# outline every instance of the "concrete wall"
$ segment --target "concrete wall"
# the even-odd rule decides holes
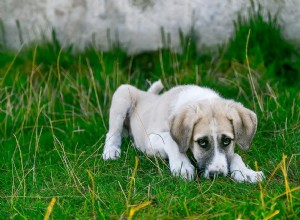
[[[51,29],[55,29],[59,40],[62,44],[72,43],[79,51],[92,42],[102,49],[107,50],[111,42],[118,40],[129,53],[156,49],[163,46],[161,27],[171,36],[172,47],[177,48],[179,44],[179,28],[187,35],[193,26],[198,40],[198,50],[202,50],[213,47],[226,41],[234,32],[233,22],[239,14],[247,17],[251,4],[251,0],[0,0],[0,44],[4,43],[11,48],[19,48],[22,43],[35,42],[44,38],[51,39]],[[255,11],[258,7],[258,4],[262,5],[264,12],[270,11],[272,15],[277,14],[280,25],[286,38],[300,44],[300,0],[253,0]]]

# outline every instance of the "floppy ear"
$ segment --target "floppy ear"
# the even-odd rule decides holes
[[[182,108],[172,116],[171,117],[169,123],[170,121],[170,132],[172,137],[178,145],[179,147],[180,152],[182,153],[186,152],[192,143],[192,136],[195,124],[201,119],[201,111],[199,107],[200,106],[193,105],[195,106],[187,106]]]
[[[228,113],[228,119],[232,121],[235,137],[237,143],[240,147],[241,149],[245,150],[249,149],[251,143],[257,128],[257,118],[256,114],[252,111],[244,107],[241,103],[234,103],[230,105],[231,108]]]

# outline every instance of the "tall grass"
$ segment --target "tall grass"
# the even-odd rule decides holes
[[[2,46],[0,61],[0,185],[0,208],[1,218],[28,219],[68,219],[72,218],[85,219],[179,219],[183,218],[194,219],[216,218],[221,219],[297,219],[300,214],[299,166],[300,162],[300,102],[299,83],[290,75],[290,71],[299,76],[299,54],[285,41],[278,35],[279,29],[255,17],[251,23],[239,22],[236,35],[220,52],[220,56],[200,55],[196,53],[193,39],[183,38],[183,51],[180,55],[169,49],[129,56],[120,49],[104,52],[91,48],[82,53],[72,54],[72,48],[61,48],[54,35],[52,42],[22,48],[17,52],[8,51]],[[122,146],[122,157],[116,161],[103,161],[101,157],[108,120],[108,110],[113,92],[121,83],[130,83],[142,89],[148,89],[148,81],[153,81],[161,78],[167,89],[175,85],[191,83],[211,87],[220,92],[224,97],[234,99],[243,103],[258,113],[259,123],[258,130],[251,149],[247,152],[238,151],[251,167],[264,171],[267,179],[259,185],[239,184],[228,178],[219,178],[214,181],[207,180],[197,176],[196,181],[188,182],[171,176],[166,161],[155,158],[150,158],[135,150],[130,138],[125,139]],[[281,59],[291,67],[286,70],[284,65],[278,64]],[[267,58],[276,52],[274,60]],[[265,47],[266,41],[275,46]],[[280,67],[281,74],[277,74],[278,66]],[[290,48],[290,52],[286,53],[286,47]]]

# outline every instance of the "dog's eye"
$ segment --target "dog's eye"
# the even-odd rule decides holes
[[[203,148],[207,148],[208,146],[208,139],[206,138],[201,138],[196,141],[199,145],[199,146]]]
[[[230,145],[232,140],[228,137],[223,137],[222,140],[223,146],[226,147]]]

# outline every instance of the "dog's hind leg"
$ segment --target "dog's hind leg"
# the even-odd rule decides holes
[[[157,80],[159,81],[154,82],[147,91],[147,92],[155,94],[159,94],[164,87],[161,81],[162,80]]]
[[[106,136],[105,144],[104,148],[103,155],[102,154],[104,160],[112,159],[116,159],[120,157],[121,153],[121,148],[120,150],[124,122],[127,118],[129,113],[130,113],[131,109],[135,104],[138,92],[138,89],[132,86],[128,85],[121,85],[116,91],[113,96],[110,110],[109,121],[109,130]]]

